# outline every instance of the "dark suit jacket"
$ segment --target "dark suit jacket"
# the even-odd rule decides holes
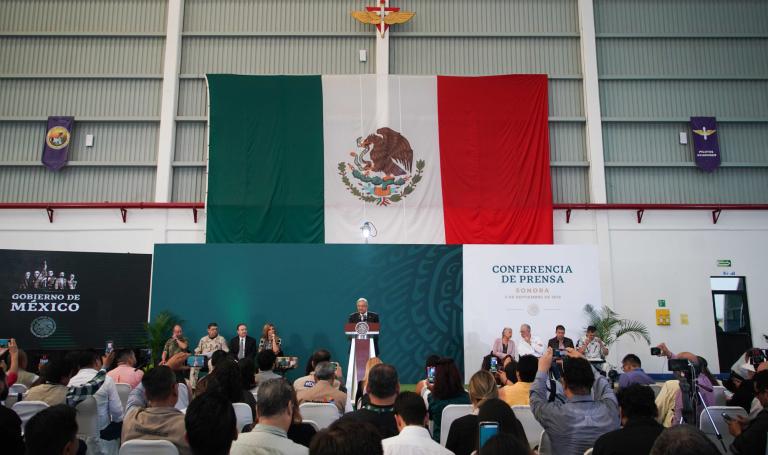
[[[258,347],[257,341],[253,338],[249,336],[246,336],[245,341],[245,357],[252,358],[256,355]],[[232,354],[237,358],[240,347],[239,346],[239,338],[240,337],[236,336],[229,341],[229,349]]]
[[[373,323],[379,323],[379,314],[369,311],[367,312],[368,318],[366,322]],[[359,312],[354,312],[349,315],[348,319],[348,323],[353,323],[362,322]]]
[[[557,350],[559,347],[559,343],[556,337],[552,337],[548,342],[548,347],[550,347],[554,350]],[[563,344],[566,348],[573,348],[575,347],[573,342],[570,338],[566,337],[564,337]]]
[[[594,455],[610,455],[614,454],[619,455],[645,455],[649,453],[655,441],[665,428],[653,419],[640,418],[628,421],[624,428],[607,433],[597,439],[592,450]]]

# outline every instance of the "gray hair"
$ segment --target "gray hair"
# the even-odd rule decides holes
[[[531,330],[531,326],[528,324],[525,323],[521,325],[521,330],[522,330],[524,326],[526,329],[530,331]]]
[[[330,362],[326,361],[322,361],[317,364],[315,368],[314,375],[317,380],[330,380],[334,378],[335,374],[335,369],[334,365]]]
[[[283,413],[290,407],[294,391],[292,386],[288,382],[281,378],[276,378],[260,383],[257,392],[257,410],[259,416],[268,417],[275,416]]]

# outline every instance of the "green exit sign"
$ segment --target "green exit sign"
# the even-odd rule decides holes
[[[730,260],[726,260],[722,259],[724,260],[717,260],[717,266],[720,267],[731,267],[732,265],[732,261]]]
[[[662,308],[665,307],[666,307],[666,300],[661,299],[659,300],[658,301],[658,307]]]

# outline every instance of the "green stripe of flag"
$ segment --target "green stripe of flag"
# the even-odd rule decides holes
[[[323,113],[321,76],[266,76],[208,75],[210,104],[209,161],[207,213],[207,243],[324,243],[323,150]]]

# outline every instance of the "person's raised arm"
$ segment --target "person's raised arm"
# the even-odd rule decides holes
[[[530,404],[531,410],[535,418],[540,424],[546,428],[547,423],[555,424],[553,416],[558,414],[558,405],[554,402],[549,402],[549,392],[546,387],[549,380],[548,373],[552,365],[553,351],[551,347],[547,347],[543,355],[539,358],[538,365],[538,369],[533,383],[530,390]]]

